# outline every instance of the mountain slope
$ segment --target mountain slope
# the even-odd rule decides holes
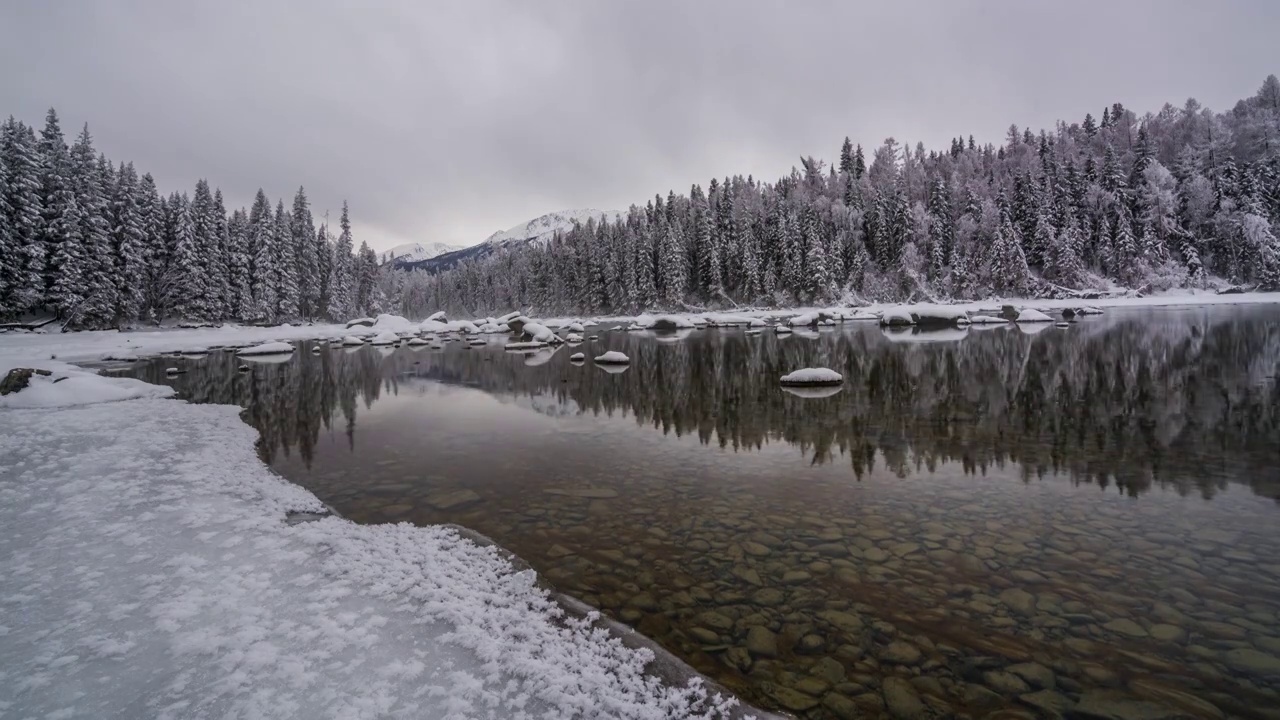
[[[485,257],[497,249],[529,244],[541,244],[547,242],[558,232],[568,232],[577,223],[585,224],[589,219],[605,217],[611,222],[619,222],[624,216],[620,211],[602,211],[588,208],[553,212],[515,226],[505,231],[498,231],[477,245],[456,249],[433,256],[419,259],[397,258],[394,266],[398,268],[436,272],[453,268],[462,262]]]
[[[465,247],[436,242],[427,244],[413,243],[399,245],[379,254],[379,264],[385,264],[393,261],[408,262],[415,262],[430,259],[451,252],[463,249]]]

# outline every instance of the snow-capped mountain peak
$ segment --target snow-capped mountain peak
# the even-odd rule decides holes
[[[562,211],[550,213],[513,227],[508,230],[495,233],[485,240],[484,244],[497,246],[522,241],[542,243],[552,238],[556,232],[563,232],[572,228],[575,222],[584,224],[590,219],[594,219],[598,222],[602,216],[614,223],[625,215],[618,211],[604,211],[588,208]]]
[[[404,262],[415,262],[430,259],[440,255],[462,249],[463,247],[436,242],[427,244],[417,243],[401,244],[379,254],[379,261],[384,264],[396,260]]]

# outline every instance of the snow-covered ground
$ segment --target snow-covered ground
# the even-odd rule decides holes
[[[314,718],[717,718],[743,715],[735,700],[712,693],[682,666],[618,632],[609,633],[596,617],[568,615],[529,570],[519,570],[497,549],[442,526],[360,525],[335,517],[290,524],[290,513],[324,513],[314,495],[272,473],[254,453],[255,431],[240,420],[238,407],[189,404],[164,398],[171,390],[133,380],[101,377],[47,357],[85,359],[338,334],[340,325],[307,328],[211,329],[157,333],[85,333],[0,336],[0,367],[45,367],[52,372],[0,402],[0,691],[0,716],[67,718],[137,717]]]

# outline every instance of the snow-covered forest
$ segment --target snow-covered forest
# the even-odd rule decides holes
[[[1192,100],[1140,116],[1120,103],[1039,133],[1012,125],[1000,147],[957,136],[945,150],[905,147],[891,137],[867,153],[846,138],[835,165],[804,157],[801,167],[772,183],[738,175],[632,207],[622,222],[589,222],[545,244],[513,248],[441,274],[405,273],[384,276],[385,289],[401,313],[412,317],[439,308],[470,313],[530,306],[540,313],[613,311],[748,304],[789,305],[852,299],[891,300],[1063,295],[1068,289],[1125,287],[1142,292],[1226,282],[1276,289],[1280,282],[1280,81],[1272,74],[1254,96],[1240,101],[1229,112],[1216,113]]]
[[[139,175],[131,163],[114,163],[95,150],[87,124],[72,146],[68,146],[55,111],[51,108],[40,133],[10,116],[0,131],[0,319],[54,312],[71,328],[124,327],[171,318],[190,321],[268,323],[327,318],[344,320],[355,314],[380,310],[376,253],[364,244],[355,252],[345,203],[336,240],[324,224],[317,228],[304,191],[300,187],[289,209],[280,200],[273,204],[260,188],[251,209],[227,212],[221,192],[201,179],[191,195],[175,192],[163,197],[150,173]]]

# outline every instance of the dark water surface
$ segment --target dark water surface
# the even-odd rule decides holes
[[[712,329],[667,336],[602,331],[599,341],[527,355],[503,352],[501,336],[482,347],[312,349],[308,342],[286,363],[242,363],[231,352],[137,363],[132,375],[172,385],[193,401],[241,404],[263,437],[262,453],[274,468],[357,522],[459,523],[482,532],[523,557],[558,587],[629,623],[751,701],[806,717],[949,717],[1280,718],[1280,306],[1115,311],[1068,327],[998,328],[890,335],[867,323],[783,336]],[[845,386],[830,397],[798,397],[778,387],[780,374],[805,366],[828,366],[846,375]],[[626,352],[633,364],[621,372],[569,362],[572,353]],[[163,368],[178,365],[190,372],[166,379]]]

